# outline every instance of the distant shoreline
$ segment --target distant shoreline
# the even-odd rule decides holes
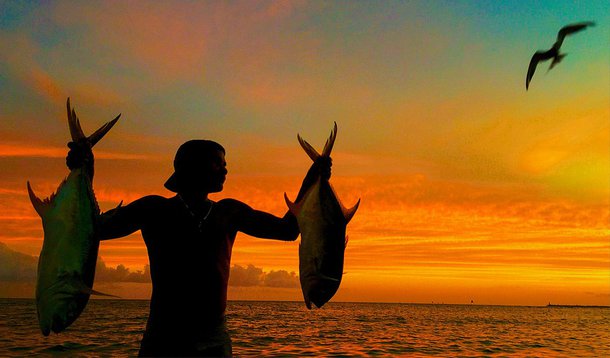
[[[550,304],[550,303],[543,307],[554,308],[610,308],[610,306],[598,305],[579,305],[559,304]]]
[[[504,307],[522,307],[545,308],[597,308],[610,309],[610,305],[585,305],[563,304],[532,305],[521,305],[499,304],[487,304],[465,303],[429,303],[407,302],[375,302],[353,301],[332,301],[328,303],[345,304],[372,304],[405,305],[409,305],[420,306],[424,305],[435,306],[474,306],[483,307],[487,306]],[[91,297],[91,301],[106,301],[110,300],[129,301],[151,301],[147,298],[135,298],[121,299],[111,298]],[[288,300],[245,300],[228,300],[228,302],[289,302],[302,303],[302,301]],[[34,300],[34,298],[26,297],[0,297],[0,300]]]

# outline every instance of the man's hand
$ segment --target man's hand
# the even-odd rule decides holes
[[[318,176],[326,180],[330,180],[331,173],[332,159],[329,157],[318,157],[312,165],[308,171],[304,179],[300,190],[294,202],[301,200],[307,189],[312,185],[313,185]]]
[[[332,159],[329,157],[324,157],[320,156],[314,163],[313,167],[314,166],[319,174],[323,179],[329,180],[331,176]]]
[[[66,164],[70,170],[79,168],[84,167],[89,175],[90,178],[93,179],[94,167],[94,157],[92,152],[91,147],[87,141],[83,141],[81,142],[69,142],[68,146],[70,149],[66,158]]]

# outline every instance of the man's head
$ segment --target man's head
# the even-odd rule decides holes
[[[209,140],[190,140],[181,145],[176,153],[174,161],[174,172],[170,178],[165,182],[165,187],[171,191],[176,192],[182,192],[203,191],[208,193],[221,191],[227,174],[225,158],[225,149],[219,144]]]

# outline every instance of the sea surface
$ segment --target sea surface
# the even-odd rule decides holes
[[[302,302],[229,301],[227,319],[233,342],[235,356],[270,357],[331,356],[340,357],[386,356],[428,357],[610,357],[610,308],[596,307],[539,307],[423,304],[347,303],[329,303],[321,309],[308,311]],[[0,299],[0,357],[45,356],[127,357],[136,356],[148,313],[148,300],[91,300],[80,318],[65,332],[44,337],[39,331],[33,299]]]

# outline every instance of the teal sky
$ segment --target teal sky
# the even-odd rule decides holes
[[[583,70],[587,81],[601,80],[591,91],[607,85],[609,3],[605,2],[532,1],[402,2],[379,1],[329,2],[131,2],[51,2],[2,1],[0,19],[2,57],[0,57],[3,134],[16,142],[24,139],[22,130],[46,128],[33,137],[50,145],[49,133],[60,135],[64,129],[41,122],[41,118],[61,117],[65,97],[70,96],[82,114],[100,121],[122,111],[122,133],[130,138],[148,137],[155,146],[139,140],[108,144],[115,148],[139,152],[171,152],[174,145],[191,136],[214,137],[233,149],[245,142],[235,131],[264,145],[292,145],[295,131],[311,135],[328,131],[334,120],[350,135],[343,137],[345,150],[389,154],[398,143],[387,138],[404,129],[405,117],[412,113],[413,137],[427,138],[453,120],[441,109],[452,101],[478,102],[494,110],[523,96],[524,73],[534,50],[550,47],[559,28],[568,23],[593,20],[599,25],[566,41],[565,48],[571,55],[543,92],[534,79],[533,88],[545,103],[566,80],[576,90]],[[462,116],[478,116],[483,108],[462,109]],[[43,79],[53,94],[44,93]],[[597,75],[587,71],[603,71]]]

